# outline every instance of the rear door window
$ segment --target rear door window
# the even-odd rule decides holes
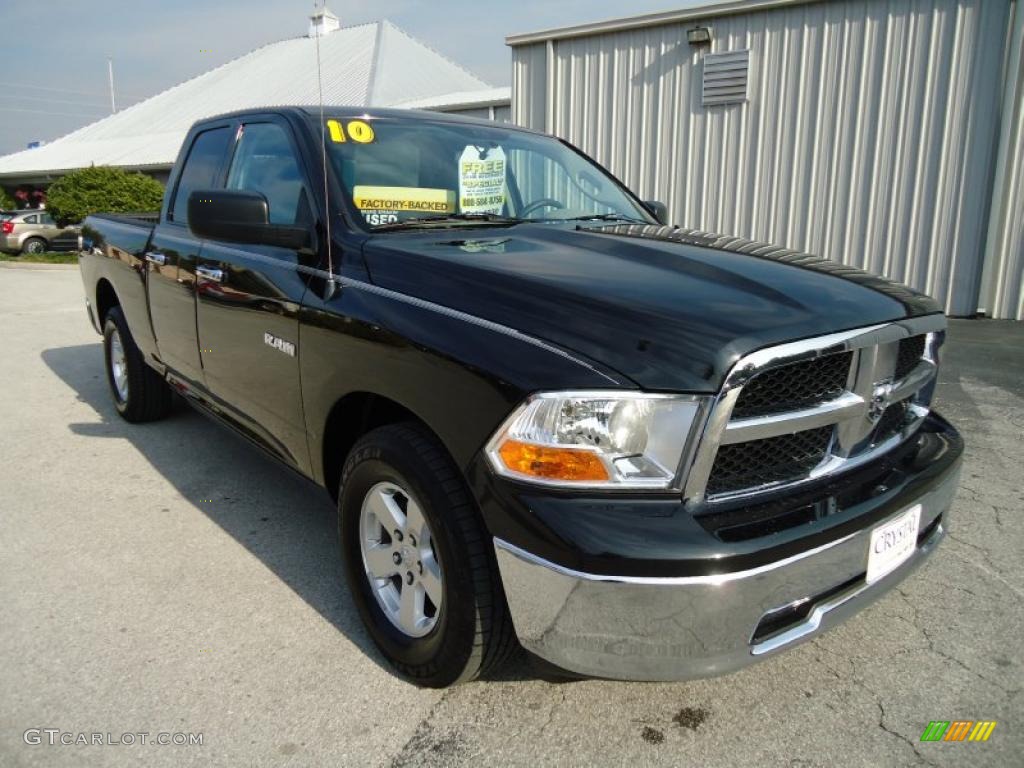
[[[231,136],[231,130],[227,125],[202,132],[196,136],[190,149],[180,176],[176,192],[168,218],[178,223],[187,223],[187,203],[190,193],[195,190],[214,187],[218,184],[220,171]]]

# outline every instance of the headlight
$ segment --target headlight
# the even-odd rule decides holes
[[[682,457],[700,410],[701,399],[693,396],[596,391],[543,393],[531,397],[510,416],[488,444],[486,451],[494,470],[505,476],[544,484],[572,487],[670,488],[678,473]]]

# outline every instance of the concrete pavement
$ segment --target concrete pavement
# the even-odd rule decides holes
[[[690,683],[545,682],[521,662],[499,678],[439,692],[415,689],[392,676],[370,643],[339,576],[332,508],[325,494],[181,404],[165,422],[137,427],[121,422],[109,401],[98,338],[87,323],[77,271],[0,270],[0,621],[0,766],[201,765],[612,765],[977,766],[1018,764],[1024,746],[1022,649],[1024,585],[1020,440],[1024,426],[1024,324],[954,321],[936,404],[966,434],[968,453],[963,489],[954,507],[952,534],[935,558],[898,590],[835,631],[775,659],[728,677]],[[22,734],[32,728],[76,733],[203,733],[203,745],[55,745],[26,745]],[[935,719],[991,719],[999,723],[986,744],[919,743],[922,730]]]

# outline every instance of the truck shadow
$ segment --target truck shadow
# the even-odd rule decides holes
[[[393,672],[364,629],[341,573],[336,537],[334,508],[326,492],[276,462],[239,436],[209,420],[179,400],[168,418],[153,425],[131,425],[117,415],[109,396],[98,343],[44,350],[41,355],[46,365],[97,413],[98,421],[68,424],[76,435],[127,440],[186,499],[259,560],[298,595],[388,673]],[[503,673],[502,679],[521,679],[517,664]]]

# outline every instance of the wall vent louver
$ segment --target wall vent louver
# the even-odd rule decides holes
[[[747,100],[749,60],[749,49],[711,54],[706,54],[703,58],[702,102],[704,106],[743,102]]]

